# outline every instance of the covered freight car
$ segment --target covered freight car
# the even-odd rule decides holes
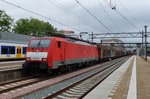
[[[126,55],[126,50],[124,48],[116,47],[112,47],[108,45],[98,44],[97,45],[98,53],[99,61],[101,62],[102,61],[106,61],[112,59],[118,58]]]
[[[99,44],[97,44],[98,53],[98,57],[100,62],[103,61],[109,60],[110,56],[111,58],[110,53],[110,47],[105,45]]]

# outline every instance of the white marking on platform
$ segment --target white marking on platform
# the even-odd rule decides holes
[[[129,89],[127,97],[127,99],[137,99],[137,88],[136,75],[136,55],[134,58],[133,68],[130,82]]]
[[[113,99],[110,97],[106,98],[109,99]]]
[[[110,91],[113,93],[117,91],[115,90]]]
[[[114,94],[115,93],[110,93],[109,96],[113,96]]]

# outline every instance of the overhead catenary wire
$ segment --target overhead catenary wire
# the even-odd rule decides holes
[[[120,0],[118,0],[120,4],[122,7],[133,20],[138,23],[140,23],[138,22],[142,23],[134,17],[133,16],[129,11],[123,4]]]
[[[81,21],[89,27],[94,29],[96,27],[93,27],[93,24],[91,27],[89,23],[87,23],[87,20],[76,13],[72,11],[70,11],[72,10],[65,7],[60,3],[55,0],[52,0],[55,2],[60,6],[69,12]],[[93,31],[92,30],[92,32],[93,32]]]
[[[60,22],[48,17],[35,12],[30,10],[17,5],[4,0],[1,0],[1,1],[10,5],[18,8],[33,14],[44,18],[52,21],[60,25],[65,26],[67,27],[75,30],[81,32],[80,30],[73,27]]]
[[[63,11],[70,15],[70,12],[66,11],[65,9],[60,6],[59,6],[53,2],[56,0],[46,0],[57,7]]]
[[[138,31],[140,30],[131,22],[118,10],[108,3],[107,1],[103,0],[107,5],[111,7],[111,9],[112,9],[125,20],[126,20],[128,24],[129,24]]]
[[[121,17],[122,15],[122,19],[123,18],[133,27],[138,31],[140,31],[137,27],[128,20],[120,11],[116,9],[116,11]]]
[[[64,12],[68,14],[74,18],[75,18],[80,22],[84,24],[90,28],[92,28],[94,27],[90,27],[88,24],[88,22],[87,24],[85,20],[84,22],[84,19],[71,11],[70,10],[66,8],[58,2],[55,0],[46,0],[49,2]],[[54,2],[55,2],[55,3],[54,4]]]
[[[115,26],[115,27],[121,31],[122,31],[122,30],[114,21],[104,8],[100,2],[101,1],[97,0],[99,5],[107,15],[111,21]]]
[[[78,4],[87,12],[97,21],[102,25],[110,32],[111,32],[113,31],[109,28],[101,21],[95,16],[85,7],[77,0],[74,1]]]

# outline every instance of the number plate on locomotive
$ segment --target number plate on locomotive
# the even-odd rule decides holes
[[[33,60],[42,60],[40,58],[34,57],[33,56]]]

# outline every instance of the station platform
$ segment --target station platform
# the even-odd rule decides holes
[[[150,57],[148,57],[148,61],[146,61],[142,58],[138,56],[132,56],[120,67],[115,71],[95,88],[84,97],[83,99],[150,99]]]

